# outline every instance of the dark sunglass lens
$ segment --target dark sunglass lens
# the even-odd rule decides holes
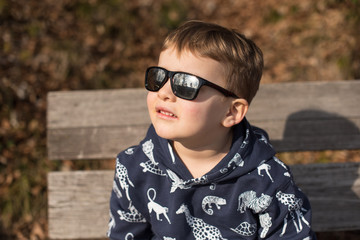
[[[154,68],[152,68],[148,70],[147,77],[146,88],[151,91],[157,91],[162,87],[163,83],[166,78],[166,74],[164,70],[162,69]]]
[[[173,78],[173,90],[175,95],[181,98],[188,99],[190,100],[195,98],[197,92],[199,88],[200,83],[198,78],[194,76],[184,73],[176,73]]]

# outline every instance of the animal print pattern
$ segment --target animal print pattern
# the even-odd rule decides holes
[[[241,213],[245,212],[247,208],[251,209],[255,213],[259,213],[264,211],[268,208],[271,203],[272,199],[272,197],[268,195],[262,193],[260,197],[256,197],[256,195],[257,195],[255,191],[247,191],[239,195],[238,200],[238,209]]]
[[[147,202],[147,210],[150,217],[156,221],[161,222],[164,226],[174,224],[169,217],[169,213],[174,212],[178,215],[184,214],[185,219],[187,224],[191,229],[193,237],[197,240],[209,239],[214,240],[226,239],[223,235],[219,228],[206,222],[206,218],[202,219],[194,216],[184,202],[176,209],[169,208],[165,200],[157,198],[157,189],[153,187],[149,187],[146,192]],[[237,207],[232,210],[238,214],[241,221],[241,215],[250,210],[259,216],[259,223],[253,222],[243,221],[238,225],[227,229],[243,237],[250,237],[255,235],[260,227],[258,238],[265,238],[273,224],[272,216],[267,211],[274,198],[264,193],[258,193],[253,190],[249,190],[239,194]],[[186,191],[200,184],[208,184],[208,190],[216,194],[218,182],[209,183],[208,176],[205,175],[199,178],[184,180],[172,170],[168,169],[160,169],[159,164],[155,158],[154,152],[155,146],[150,138],[142,144],[142,150],[146,158],[140,165],[144,174],[152,174],[161,177],[166,177],[170,182],[169,194],[175,194],[176,191]],[[107,232],[108,236],[116,226],[117,218],[124,222],[135,223],[146,223],[147,221],[144,216],[133,204],[130,192],[137,188],[128,175],[128,170],[117,158],[116,165],[116,177],[113,183],[113,192],[115,197],[122,200],[125,195],[129,203],[128,209],[120,209],[116,211],[117,215],[110,212],[110,219]],[[307,210],[303,208],[303,202],[294,195],[278,191],[275,197],[282,205],[288,208],[289,214],[285,217],[280,237],[285,235],[290,220],[294,225],[297,233],[301,232],[304,224],[310,227],[310,225],[303,215]],[[223,196],[211,195],[204,195],[200,204],[204,213],[210,217],[214,217],[215,210],[220,214],[228,205],[227,199]],[[223,174],[236,168],[245,166],[245,162],[240,154],[236,153],[226,166],[219,171]],[[257,168],[257,175],[261,177],[267,178],[274,184],[274,180],[271,174],[271,167],[266,161],[262,161]],[[169,160],[172,164],[176,164],[175,156],[172,147],[168,143]],[[273,160],[281,166],[284,170],[284,175],[290,175],[287,166],[274,156]],[[241,148],[245,148],[249,142],[249,129],[247,129],[246,136],[241,145]],[[134,148],[128,148],[124,153],[130,155],[134,154]],[[134,235],[129,232],[124,239],[134,239]],[[163,236],[163,240],[172,240],[177,239],[170,236]],[[267,144],[266,137],[259,139]]]
[[[303,214],[303,212],[308,212],[306,211],[308,210],[303,208],[303,200],[299,198],[297,198],[294,194],[284,193],[280,191],[276,193],[276,197],[278,201],[287,206],[289,212],[285,218],[284,219],[284,223],[282,232],[280,235],[280,237],[284,235],[286,231],[288,222],[288,218],[290,217],[293,222],[294,225],[297,232],[298,233],[300,233],[303,229],[302,223],[305,223],[310,229],[310,225],[309,223],[305,218]]]
[[[235,228],[232,228],[230,229],[240,235],[245,236],[251,236],[255,234],[257,229],[257,224],[255,223],[251,224],[248,222],[243,222],[240,224]]]
[[[147,195],[149,202],[147,206],[148,206],[149,213],[152,213],[153,210],[156,214],[156,218],[158,221],[162,221],[162,219],[160,217],[161,214],[165,217],[167,221],[171,224],[170,219],[169,219],[167,214],[168,212],[168,208],[166,207],[164,207],[154,201],[156,197],[156,190],[152,188],[149,188],[147,192]],[[153,192],[153,197],[150,197],[150,192]]]
[[[270,217],[269,213],[264,213],[259,215],[260,224],[262,228],[261,234],[260,236],[261,238],[265,238],[269,230],[272,225],[271,219],[272,221],[271,215]]]
[[[134,223],[138,223],[142,222],[142,223],[146,222],[146,220],[142,215],[135,207],[131,205],[128,212],[122,210],[118,210],[117,212],[120,218],[120,220],[125,220],[123,221]]]
[[[226,205],[226,199],[216,196],[207,196],[203,199],[202,204],[202,209],[209,215],[213,215],[214,211],[212,208],[212,204],[216,204],[215,205],[219,211],[222,208],[219,206],[224,205]]]
[[[194,236],[196,240],[219,240],[224,239],[221,234],[220,230],[216,227],[206,223],[204,220],[192,216],[189,210],[185,204],[182,204],[178,210],[177,209],[176,214],[180,214],[184,213],[188,224],[191,228]]]

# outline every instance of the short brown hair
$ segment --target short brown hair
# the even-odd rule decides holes
[[[224,65],[227,72],[226,84],[226,88],[236,94],[240,97],[245,99],[250,103],[258,90],[262,73],[263,65],[263,55],[261,50],[256,46],[254,42],[247,38],[243,35],[234,30],[226,28],[216,24],[202,22],[200,21],[188,21],[172,32],[167,36],[162,47],[162,51],[167,49],[173,47],[180,53],[184,50],[190,50],[193,54],[198,54],[202,57],[207,57],[217,61]]]

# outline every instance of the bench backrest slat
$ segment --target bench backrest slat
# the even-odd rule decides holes
[[[249,110],[248,118],[252,124],[263,128],[268,132],[277,151],[340,149],[360,149],[360,106],[360,81],[355,81],[269,84],[262,85]],[[51,92],[48,96],[48,149],[49,159],[79,159],[112,158],[120,151],[142,139],[150,122],[147,111],[146,102],[146,91],[142,89],[123,89],[117,90],[80,91],[64,92]]]

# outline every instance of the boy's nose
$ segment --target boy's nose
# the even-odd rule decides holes
[[[165,101],[165,100],[169,100],[173,101],[176,97],[173,93],[171,87],[170,79],[168,79],[168,80],[157,93],[159,98]]]

